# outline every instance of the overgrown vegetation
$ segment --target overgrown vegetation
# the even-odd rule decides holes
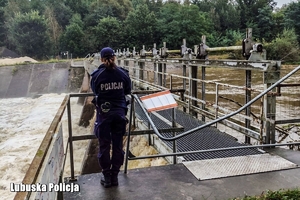
[[[16,66],[12,69],[12,75],[15,75],[17,73],[18,69]]]
[[[257,196],[249,196],[242,198],[235,198],[230,200],[299,200],[300,198],[300,192],[299,188],[295,188],[297,189],[286,190],[270,191],[263,192],[261,195]]]

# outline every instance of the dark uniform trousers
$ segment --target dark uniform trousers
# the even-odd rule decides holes
[[[102,169],[102,173],[105,175],[110,173],[115,174],[119,173],[120,168],[123,164],[124,160],[123,141],[123,137],[126,131],[126,127],[125,108],[111,108],[109,112],[104,113],[99,110],[95,126],[95,135],[97,136],[99,144],[99,148],[98,157],[99,163]],[[112,146],[112,155],[110,155],[111,144]]]

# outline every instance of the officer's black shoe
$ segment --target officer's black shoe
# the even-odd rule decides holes
[[[110,174],[106,175],[102,175],[101,178],[101,182],[100,180],[101,185],[102,185],[106,188],[110,187],[112,185],[111,182],[111,178]]]
[[[111,178],[111,186],[118,186],[118,174],[116,174],[112,173]]]

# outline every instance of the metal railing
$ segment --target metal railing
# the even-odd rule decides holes
[[[277,87],[284,81],[300,69],[300,66],[299,66],[293,70],[279,80],[270,87],[258,95],[239,109],[236,111],[212,121],[200,126],[184,132],[179,135],[172,137],[165,137],[159,132],[149,114],[143,106],[143,104],[137,95],[135,94],[132,95],[131,105],[134,105],[135,100],[141,108],[146,117],[150,124],[152,129],[157,136],[162,140],[167,141],[173,141],[186,136],[197,131],[231,117],[237,114],[252,104],[263,96],[267,94],[271,91],[276,87]],[[298,145],[300,144],[300,142],[294,142],[296,143],[273,144],[256,145],[246,146],[234,147],[214,149],[194,151],[184,152],[178,152],[163,154],[144,156],[133,157],[133,158],[126,157],[125,164],[124,173],[127,173],[128,160],[132,160],[152,158],[174,156],[181,156],[189,154],[204,153],[209,152],[222,151],[239,149],[254,148],[261,148],[281,146]],[[129,125],[131,127],[132,120],[133,106],[131,106]],[[127,145],[126,151],[126,155],[128,155],[130,144],[130,140],[128,140]],[[132,136],[131,135],[131,130],[129,130],[128,137]]]

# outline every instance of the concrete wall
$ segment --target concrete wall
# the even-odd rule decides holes
[[[48,93],[60,93],[79,92],[84,74],[84,68],[71,68],[69,62],[65,62],[63,63],[32,64],[25,65],[7,66],[0,67],[0,98],[7,98],[30,97],[34,97],[37,95]]]

